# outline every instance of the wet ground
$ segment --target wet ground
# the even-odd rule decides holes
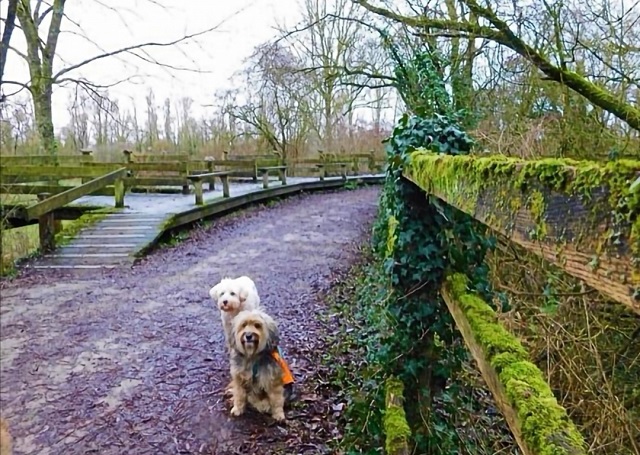
[[[376,209],[378,188],[291,197],[271,208],[259,208],[231,216],[206,229],[195,231],[180,245],[158,251],[132,269],[102,273],[94,278],[77,278],[59,271],[29,272],[11,282],[1,283],[0,406],[14,436],[16,454],[329,454],[328,441],[339,436],[334,414],[340,411],[327,388],[321,363],[331,325],[323,320],[330,310],[318,299],[318,290],[329,287],[335,274],[348,268],[355,258],[355,246],[368,238]],[[296,399],[286,410],[288,422],[276,425],[269,417],[253,414],[231,419],[229,401],[222,395],[229,378],[219,316],[208,296],[208,289],[224,275],[248,274],[255,280],[265,307],[280,323],[283,349],[296,377]]]

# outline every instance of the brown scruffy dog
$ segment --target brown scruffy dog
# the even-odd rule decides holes
[[[0,455],[12,455],[12,442],[7,423],[4,418],[0,418]]]
[[[264,413],[270,413],[275,420],[280,421],[285,420],[284,407],[285,400],[284,391],[283,372],[276,356],[279,340],[279,332],[275,321],[270,316],[260,309],[242,311],[234,318],[230,340],[231,348],[231,367],[233,403],[231,414],[238,417],[244,413],[247,402],[258,411]]]

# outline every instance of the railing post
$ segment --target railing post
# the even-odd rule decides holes
[[[119,178],[114,182],[114,186],[115,206],[117,208],[124,208],[125,187],[124,178]]]
[[[84,164],[90,163],[94,161],[93,156],[93,151],[89,149],[83,149],[84,150],[81,150],[82,157],[81,161],[83,165]],[[81,180],[82,184],[86,183],[92,179],[88,177],[82,177]]]
[[[208,158],[205,158],[207,166],[207,172],[209,173],[213,173],[214,171],[214,162],[212,158],[208,159],[210,157],[206,157]],[[209,179],[209,185],[208,189],[211,191],[215,191],[215,185],[214,178]]]
[[[182,194],[187,195],[190,193],[190,189],[188,180],[186,180],[186,179],[189,174],[189,159],[190,155],[187,154],[180,163],[180,165],[184,170],[184,174],[185,182],[182,187]]]
[[[370,150],[369,154],[368,165],[369,169],[372,174],[375,172],[375,152],[374,150]]]
[[[129,150],[123,150],[123,154],[125,159],[125,163],[129,164],[132,163],[133,163],[133,152]]]
[[[229,184],[229,176],[227,175],[223,175],[221,176],[220,177],[222,182],[223,190],[223,197],[230,197]]]
[[[195,204],[198,205],[202,205],[204,204],[203,197],[203,182],[202,180],[198,178],[193,180],[195,197]]]
[[[253,161],[253,174],[252,179],[254,183],[257,183],[258,175],[258,161],[259,160],[255,159]]]
[[[52,211],[41,215],[38,219],[40,248],[41,252],[45,253],[53,251],[55,247],[56,222],[54,212]],[[38,200],[42,201],[51,196],[51,193],[39,193],[37,196]]]
[[[268,189],[269,185],[269,174],[268,170],[262,170],[263,189]]]
[[[279,178],[283,185],[286,185],[286,177],[287,169],[285,168],[278,170],[279,176]]]

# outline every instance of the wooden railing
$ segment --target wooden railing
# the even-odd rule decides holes
[[[556,265],[636,313],[640,314],[640,185],[640,161],[622,160],[606,164],[555,160],[524,161],[512,158],[438,155],[425,151],[415,151],[404,171],[404,177],[422,189],[428,197],[435,197],[477,219],[508,239]],[[520,448],[525,455],[545,453],[570,454],[587,454],[584,439],[554,396],[542,372],[535,366],[526,350],[515,337],[502,326],[495,311],[467,286],[466,276],[450,275],[444,284],[441,294]]]
[[[277,172],[280,183],[286,185],[289,166],[283,165],[278,157],[266,159],[253,157],[234,160],[191,160],[187,154],[164,155],[150,160],[148,156],[136,157],[131,151],[123,151],[123,163],[110,163],[94,162],[91,151],[83,151],[81,156],[74,156],[74,162],[62,156],[54,158],[45,156],[15,157],[3,157],[0,169],[0,194],[38,195],[39,202],[28,206],[20,205],[2,207],[2,214],[6,227],[22,227],[37,220],[40,226],[42,250],[47,251],[52,248],[57,214],[71,202],[85,195],[114,195],[116,207],[124,207],[124,193],[142,188],[164,190],[168,187],[179,187],[184,194],[189,194],[193,186],[196,206],[204,205],[204,184],[208,182],[210,191],[215,188],[215,179],[221,179],[224,198],[230,198],[230,178],[248,177],[255,181],[261,174],[263,189],[269,189],[269,175]],[[327,168],[332,169],[339,165],[343,179],[347,178],[344,164],[327,161],[326,167],[322,164],[314,165],[322,169],[319,177],[322,181],[327,175]]]
[[[38,193],[38,202],[27,206],[17,206],[12,211],[12,217],[21,220],[26,223],[34,219],[38,220],[41,251],[52,251],[55,247],[56,222],[55,211],[80,198],[110,185],[114,185],[115,201],[115,208],[124,207],[124,199],[125,191],[124,180],[130,171],[123,167],[92,179],[80,185],[55,194],[47,193]],[[68,169],[62,168],[54,168],[63,175],[69,175],[74,178],[91,177],[98,172],[99,168],[72,168]],[[2,179],[13,176],[12,172],[3,167]],[[54,175],[51,170],[47,169],[44,174],[48,176]],[[20,172],[24,172],[26,167],[22,167]]]

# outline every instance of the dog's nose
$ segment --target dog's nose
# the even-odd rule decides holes
[[[228,304],[228,300],[223,300],[223,304],[226,304],[224,305]]]
[[[252,342],[254,339],[254,334],[252,333],[247,333],[243,336],[245,336],[245,341],[250,342]]]

